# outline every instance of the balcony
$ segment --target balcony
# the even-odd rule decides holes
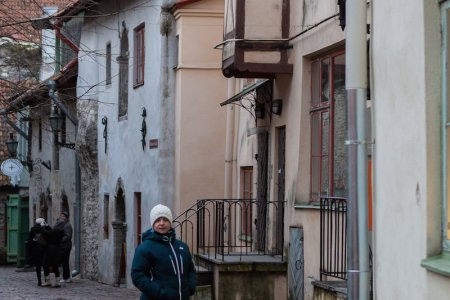
[[[193,255],[197,270],[198,280],[198,285],[212,285],[214,293],[219,300],[229,298],[233,295],[250,295],[256,299],[286,299],[285,293],[287,264],[284,260],[283,252],[284,236],[283,232],[284,224],[284,210],[285,202],[272,201],[261,203],[254,199],[202,199],[179,216],[173,220],[173,224],[178,237],[187,243]]]

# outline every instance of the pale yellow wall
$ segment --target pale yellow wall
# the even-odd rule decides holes
[[[266,111],[266,120],[258,120],[258,127],[262,126],[269,130],[269,164],[268,173],[269,197],[268,201],[276,201],[278,184],[277,173],[277,127],[286,126],[285,197],[286,204],[285,217],[285,249],[284,253],[288,258],[289,226],[302,226],[304,231],[304,257],[305,299],[312,299],[313,291],[312,280],[319,279],[319,256],[320,250],[319,231],[320,225],[318,207],[298,208],[298,203],[305,203],[309,202],[310,186],[310,120],[309,116],[310,104],[310,61],[315,56],[330,49],[339,49],[344,43],[344,34],[339,26],[337,17],[324,23],[315,29],[297,38],[290,43],[293,47],[289,54],[289,58],[294,67],[293,75],[277,75],[274,81],[273,99],[281,98],[283,102],[282,114],[269,116]],[[256,162],[253,157],[257,150],[257,142],[256,135],[247,135],[248,129],[255,127],[255,123],[248,112],[241,108],[236,114],[235,131],[235,144],[234,157],[237,161],[233,178],[233,196],[239,197],[240,189],[239,166],[254,165],[255,189],[257,184],[257,175]],[[290,36],[294,36],[310,26],[338,12],[336,1],[330,1],[310,2],[306,5],[296,1],[291,1],[291,13]],[[243,88],[242,80],[237,79],[235,94]],[[273,240],[273,234],[269,231],[269,247]]]
[[[227,96],[227,83],[221,72],[221,52],[212,48],[221,41],[223,32],[223,13],[224,5],[223,1],[210,0],[212,1],[200,1],[183,7],[175,13],[177,34],[179,38],[179,48],[178,67],[176,71],[176,105],[175,170],[176,185],[175,198],[176,208],[180,213],[195,203],[199,198],[223,198],[224,184],[225,129],[226,111],[218,105]]]

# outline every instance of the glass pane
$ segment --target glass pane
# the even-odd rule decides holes
[[[319,178],[320,158],[316,157],[312,157],[311,170],[311,196],[312,200],[319,200]]]
[[[321,61],[321,102],[325,102],[329,101],[330,97],[330,88],[329,75],[330,71],[329,70],[330,60],[331,59],[327,58]]]
[[[312,156],[316,156],[320,155],[320,114],[316,112],[311,115],[311,141],[312,145],[311,146],[311,154]]]
[[[322,155],[328,155],[329,141],[329,125],[330,121],[329,118],[329,114],[328,110],[324,111],[323,111],[321,115],[322,117],[321,124],[322,122],[322,129],[321,127],[322,132],[321,145]]]
[[[320,68],[319,61],[314,61],[312,64],[311,69],[312,67],[311,73],[312,71],[311,80],[312,80],[311,85],[312,89],[311,92],[312,102],[311,104],[313,107],[318,105],[320,102]]]
[[[329,150],[329,126],[330,122],[329,117],[329,112],[325,110],[322,114],[322,132],[321,147],[322,151],[321,166],[320,165],[321,173],[321,195],[324,195],[328,196],[329,194],[329,154],[328,156]]]
[[[334,171],[333,176],[333,196],[343,197],[347,197],[347,186],[348,182],[347,175],[347,156],[345,144],[346,134],[346,110],[345,103],[346,105],[345,96],[345,55],[343,54],[334,58],[333,63],[333,84],[334,88],[333,92],[334,104],[334,140],[333,167]]]
[[[322,156],[321,169],[321,195],[325,196],[329,196],[329,185],[328,166],[329,168],[328,161],[328,156]]]

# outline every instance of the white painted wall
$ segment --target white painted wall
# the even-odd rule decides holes
[[[103,200],[105,194],[109,194],[109,221],[114,221],[116,205],[115,200],[116,185],[120,177],[123,182],[126,203],[127,239],[127,275],[129,270],[137,242],[135,238],[136,234],[134,192],[140,192],[142,200],[142,232],[149,228],[149,211],[156,203],[165,203],[166,199],[159,199],[158,175],[160,171],[158,163],[159,149],[148,149],[149,139],[159,139],[161,144],[160,127],[160,67],[161,48],[159,28],[160,12],[160,1],[119,1],[116,6],[109,4],[111,13],[120,8],[120,13],[90,21],[86,18],[81,45],[82,51],[86,51],[86,56],[79,55],[80,68],[78,85],[95,86],[86,97],[98,102],[98,132],[99,200],[99,236],[103,238]],[[118,121],[118,64],[115,60],[120,53],[120,34],[124,20],[128,29],[129,57],[128,113],[125,120]],[[137,88],[133,88],[133,29],[145,21],[145,84]],[[112,228],[110,224],[109,231],[109,239],[100,240],[99,259],[99,280],[111,284],[116,280],[113,276],[113,247]],[[105,85],[105,51],[107,42],[111,42],[112,54],[112,85]],[[146,150],[142,149],[141,140],[142,108],[145,107],[147,112],[146,123],[147,127]],[[107,153],[104,152],[103,126],[101,120],[105,115],[108,119]],[[131,285],[129,277],[126,284]]]
[[[374,243],[375,263],[374,278],[376,299],[447,299],[450,292],[449,279],[428,271],[420,266],[421,261],[429,255],[438,254],[440,247],[440,205],[441,201],[440,184],[440,79],[440,18],[438,1],[382,1],[373,1],[372,51],[372,96],[374,111],[375,150],[374,169],[374,204],[375,212]]]

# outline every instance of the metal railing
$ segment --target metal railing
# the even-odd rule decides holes
[[[323,276],[327,276],[346,280],[347,276],[347,250],[346,241],[347,219],[346,215],[347,209],[347,202],[345,198],[333,197],[321,197],[320,202],[320,280],[322,280]]]
[[[173,220],[173,224],[178,236],[189,245],[192,252],[223,261],[226,256],[236,256],[263,255],[282,255],[284,239],[284,201],[274,201],[259,203],[254,199],[202,199]]]

